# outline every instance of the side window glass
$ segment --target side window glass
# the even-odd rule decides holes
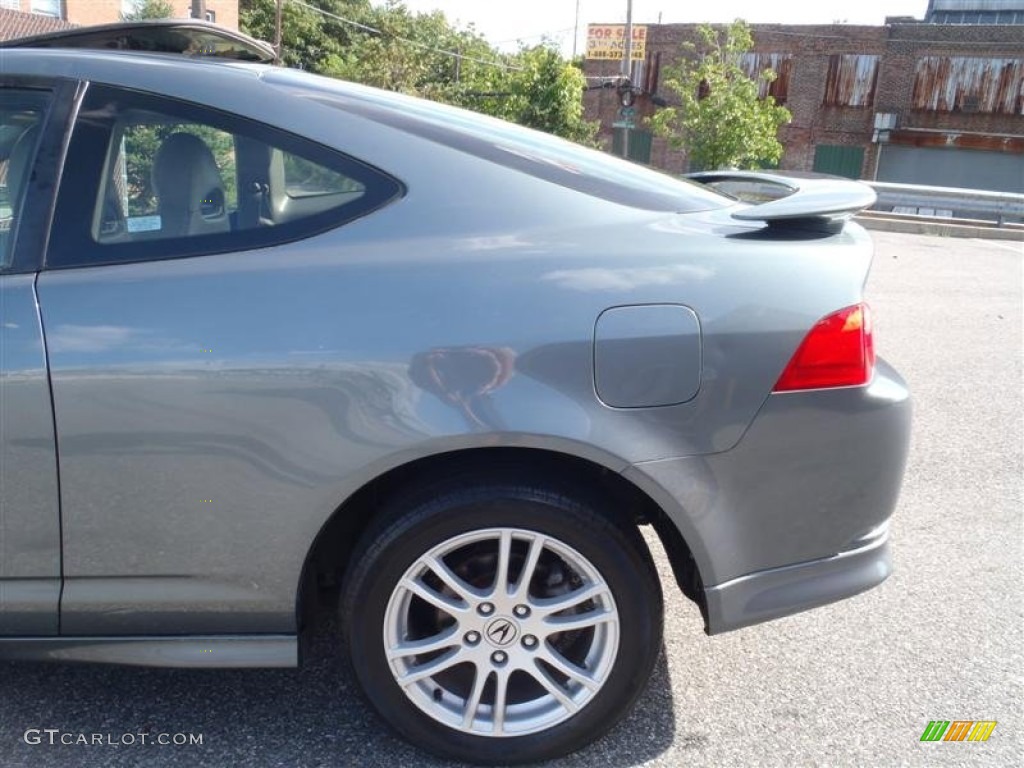
[[[206,125],[168,122],[159,124],[129,123],[122,125],[105,176],[106,189],[101,202],[98,228],[94,232],[95,242],[116,242],[126,239],[152,237],[144,233],[182,234],[184,228],[190,234],[218,229],[226,231],[238,208],[234,135]],[[194,222],[162,221],[161,202],[165,202],[165,211],[171,208],[176,191],[172,188],[175,184],[192,185],[198,216]],[[189,169],[176,166],[187,157],[196,157],[204,166],[201,179],[191,179]],[[162,166],[157,168],[157,154],[162,151]],[[162,184],[162,195],[158,197],[158,183]]]
[[[359,182],[334,171],[315,164],[301,157],[288,153],[282,153],[284,171],[285,189],[288,195],[293,198],[298,198],[327,195],[347,195],[357,198],[366,188]]]
[[[93,84],[88,91],[72,136],[67,163],[78,177],[61,185],[56,220],[68,223],[54,231],[47,257],[47,267],[77,266],[182,257],[259,248],[308,237],[371,212],[401,194],[401,185],[386,174],[332,149],[269,126],[195,104]]]
[[[13,249],[16,226],[25,197],[32,166],[35,158],[43,119],[49,96],[48,92],[8,88],[0,88],[0,270],[9,267],[13,259]]]

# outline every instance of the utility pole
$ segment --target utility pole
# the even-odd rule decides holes
[[[274,63],[280,65],[282,58],[282,10],[283,0],[277,0],[275,14],[275,34],[274,45],[275,59]]]
[[[633,29],[632,20],[632,0],[627,0],[627,10],[625,31],[624,52],[621,72],[628,86],[632,89],[631,77],[632,63],[631,59],[632,55],[632,33]],[[629,147],[630,129],[627,124],[623,129],[623,139],[622,143],[623,151],[623,157],[629,159]]]
[[[574,31],[572,57],[573,61],[575,61],[577,54],[578,32],[579,26],[579,22],[580,0],[576,0],[575,20]]]

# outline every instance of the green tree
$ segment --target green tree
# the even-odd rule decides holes
[[[348,41],[347,37],[333,37],[325,30],[324,17],[314,9],[285,0],[282,10],[282,63],[286,66],[318,73],[326,73],[336,66]],[[240,28],[244,32],[258,39],[272,42],[275,38],[275,22],[276,0],[240,0],[239,7]],[[343,2],[321,2],[310,0],[309,5],[343,15]]]
[[[773,81],[777,74],[768,69],[751,78],[742,67],[742,58],[754,45],[749,26],[740,19],[730,25],[722,27],[699,26],[697,43],[683,43],[679,63],[665,70],[664,87],[678,97],[679,105],[660,108],[650,120],[655,133],[668,139],[671,148],[686,150],[691,165],[710,170],[731,167],[748,169],[776,163],[781,157],[783,148],[777,137],[778,129],[792,119],[786,108],[776,104],[773,97],[758,98],[760,83]]]
[[[136,21],[143,20],[172,18],[175,13],[174,8],[169,0],[138,0],[134,5],[134,9],[130,12],[120,14],[123,21]]]
[[[586,81],[580,69],[561,57],[557,50],[545,43],[522,50],[510,60],[511,67],[497,77],[496,87],[502,89],[506,95],[499,99],[473,106],[492,115],[585,144],[593,144],[597,126],[583,119],[582,96]]]
[[[316,73],[461,106],[590,144],[597,128],[582,119],[582,94],[585,81],[579,69],[563,59],[554,48],[544,45],[526,48],[511,56],[499,52],[471,27],[462,29],[452,26],[442,12],[412,13],[401,0],[372,4],[367,0],[302,0],[307,6],[285,0],[282,18],[282,63]],[[241,29],[254,37],[273,41],[275,0],[240,0]]]

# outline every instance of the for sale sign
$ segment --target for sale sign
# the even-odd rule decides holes
[[[586,54],[586,59],[607,60],[622,60],[624,56],[625,42],[625,25],[591,24],[588,27]],[[646,53],[646,48],[647,27],[642,25],[633,25],[632,30],[632,39],[631,60],[644,60]]]

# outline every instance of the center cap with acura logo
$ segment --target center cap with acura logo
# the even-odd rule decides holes
[[[504,617],[496,617],[489,622],[485,627],[484,634],[490,644],[496,647],[505,647],[515,642],[519,634],[519,629],[518,625],[514,620]]]

